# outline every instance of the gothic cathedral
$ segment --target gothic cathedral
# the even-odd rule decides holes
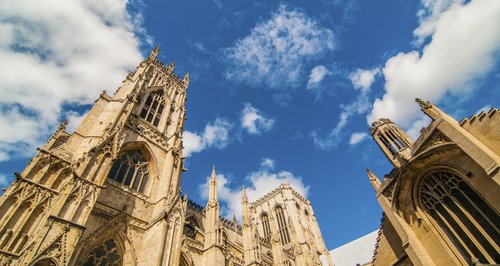
[[[401,129],[388,119],[381,119],[374,123],[370,129],[372,136],[394,168],[380,181],[372,171],[368,170],[368,177],[376,192],[377,199],[383,210],[383,214],[372,265],[420,265],[424,266],[441,265],[498,265],[500,261],[500,218],[499,214],[500,200],[500,118],[498,109],[494,108],[458,122],[431,103],[416,99],[422,111],[432,119],[431,123],[420,131],[421,135],[414,142]]]
[[[320,256],[331,266],[332,262],[325,245],[310,202],[285,183],[253,203],[249,203],[244,190],[242,199],[243,219],[242,225],[220,217],[217,196],[217,180],[214,167],[209,186],[209,201],[203,208],[181,195],[181,179],[183,170],[182,143],[186,94],[190,75],[180,78],[173,73],[174,64],[165,65],[157,59],[158,47],[133,72],[129,74],[111,97],[103,91],[75,132],[65,132],[66,123],[61,124],[46,143],[7,189],[0,199],[0,265],[34,265],[38,266],[67,265],[187,265],[321,265]]]

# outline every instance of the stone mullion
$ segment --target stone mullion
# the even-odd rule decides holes
[[[7,244],[4,246],[6,246],[8,250],[13,250],[15,249],[10,247],[18,237],[21,229],[23,228],[27,220],[32,214],[36,208],[37,207],[36,205],[32,203],[30,207],[21,216],[19,220],[21,222],[16,222],[12,229],[13,233]]]
[[[462,239],[459,234],[454,228],[455,227],[451,226],[447,219],[438,211],[435,209],[434,211],[438,217],[445,225],[448,229],[451,234],[453,234],[455,239],[460,242],[460,244],[465,250],[468,254],[468,255],[472,255],[475,253],[473,253]],[[471,258],[465,258],[468,260]],[[445,211],[447,211],[446,208]],[[448,245],[451,246],[453,245]]]
[[[461,212],[461,214],[465,216],[468,220],[472,222],[473,226],[485,237],[487,242],[489,242],[497,251],[498,249],[498,245],[497,247],[495,243],[489,236],[475,220],[463,207],[459,202],[452,200],[452,201],[455,205]],[[454,216],[456,220],[460,222],[462,227],[470,233],[470,237],[469,237],[476,245],[483,255],[488,258],[489,262],[494,262],[494,258],[490,257],[490,255],[485,249],[485,248],[474,235],[473,233],[469,231],[469,230],[458,217],[455,212],[450,211],[450,213]]]
[[[61,168],[57,171],[55,175],[54,175],[48,180],[47,181],[45,184],[45,186],[51,188],[54,182],[58,179],[62,172],[62,171],[66,168],[61,165]]]
[[[462,190],[458,189],[459,193],[476,209],[490,225],[496,232],[498,232],[497,227],[490,219],[469,197],[469,196],[462,192]],[[474,220],[477,224],[477,222],[475,219]],[[497,245],[497,250],[499,249]],[[492,242],[490,243],[494,243],[496,242]],[[460,205],[462,205],[461,203]]]

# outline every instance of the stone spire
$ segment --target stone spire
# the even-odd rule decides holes
[[[380,187],[381,183],[377,176],[369,169],[368,168],[366,169],[369,180],[373,187],[374,187],[375,191],[378,191]]]
[[[209,196],[208,205],[217,205],[218,207],[217,190],[217,179],[216,174],[215,165],[213,165],[212,172],[209,182]]]
[[[243,238],[243,247],[245,264],[246,266],[255,265],[260,265],[258,258],[258,252],[256,234],[253,232],[256,231],[252,223],[252,219],[250,214],[250,210],[248,204],[248,199],[245,188],[243,186],[242,193],[242,203],[241,201],[243,212],[242,230]]]
[[[155,46],[151,52],[149,56],[150,59],[152,60],[156,59],[157,56],[159,52],[160,46],[159,44]]]
[[[204,256],[204,265],[208,266],[211,265],[224,265],[224,256],[218,240],[220,235],[218,235],[220,224],[220,209],[219,204],[217,198],[217,181],[216,174],[215,165],[213,165],[212,172],[211,176],[209,180],[209,197],[205,212],[206,217],[205,222],[205,240],[204,247],[206,251],[203,256]]]

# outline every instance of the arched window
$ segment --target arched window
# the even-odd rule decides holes
[[[270,239],[271,234],[268,215],[265,213],[264,212],[261,216],[261,220],[263,228],[264,238],[269,239]]]
[[[152,124],[157,127],[161,118],[162,112],[163,112],[165,103],[163,90],[161,91],[162,90],[151,93],[148,97],[140,114],[141,117]]]
[[[290,242],[290,238],[287,226],[285,217],[284,212],[281,206],[277,206],[275,209],[277,219],[278,223],[279,230],[282,243],[282,244],[286,244]]]
[[[108,178],[115,180],[125,185],[126,186],[144,193],[149,177],[149,173],[148,162],[142,153],[138,151],[134,150],[129,150],[118,157],[114,162],[108,174]]]
[[[113,239],[108,239],[99,245],[93,248],[84,261],[83,266],[99,266],[97,265],[117,266],[122,265],[122,257],[123,259],[122,253],[119,248],[115,240]]]
[[[478,259],[482,263],[500,263],[499,247],[500,238],[498,226],[500,222],[499,214],[487,204],[463,179],[452,173],[444,171],[430,173],[424,177],[421,183],[419,191],[419,197],[420,203],[423,209],[428,212],[469,263],[473,258]]]

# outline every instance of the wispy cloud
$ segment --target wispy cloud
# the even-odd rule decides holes
[[[227,78],[240,81],[252,85],[264,85],[270,89],[284,89],[299,86],[303,79],[303,65],[333,50],[335,46],[333,31],[322,27],[315,21],[299,10],[291,10],[282,4],[277,12],[273,13],[270,19],[256,25],[248,36],[235,42],[235,46],[222,50],[227,64],[226,73]]]
[[[21,0],[17,1],[3,1],[0,5],[0,80],[0,154],[10,156],[0,156],[3,160],[20,155],[25,156],[33,151],[34,146],[40,145],[64,115],[62,111],[64,107],[91,103],[102,89],[114,90],[129,70],[133,69],[142,58],[139,48],[140,42],[137,36],[147,34],[140,24],[142,20],[139,11],[132,14],[127,11],[127,1],[61,1],[55,2],[47,0],[34,1]],[[68,115],[75,117],[74,113]]]
[[[349,144],[352,146],[356,145],[361,142],[368,137],[368,134],[365,132],[356,132],[352,134],[351,133],[350,141],[349,139]]]
[[[266,118],[259,110],[254,107],[249,103],[246,103],[242,112],[241,119],[241,125],[244,130],[249,134],[254,135],[258,135],[265,131],[271,130],[274,124],[275,120],[270,118]]]
[[[311,71],[307,85],[307,88],[310,89],[316,88],[327,75],[331,74],[331,71],[326,68],[326,67],[322,65],[319,65],[314,67]]]
[[[268,158],[263,158],[259,170],[247,174],[245,178],[247,196],[250,202],[254,201],[258,199],[279,186],[284,183],[288,183],[292,188],[307,198],[309,187],[302,182],[302,178],[288,171],[282,170],[275,170],[275,161]],[[242,197],[241,187],[237,187],[234,183],[233,179],[228,175],[222,174],[223,171],[219,170],[217,175],[218,187],[218,198],[222,206],[222,214],[230,219],[234,213],[238,219],[241,219],[242,214],[241,205],[241,195]],[[199,187],[200,193],[204,199],[208,199],[208,181],[210,177],[206,177],[206,182]]]
[[[342,110],[339,115],[339,119],[336,125],[328,134],[324,136],[320,134],[319,130],[315,130],[311,134],[315,147],[324,150],[330,150],[336,147],[340,143],[343,132],[350,118],[355,115],[360,115],[365,113],[369,110],[370,106],[368,94],[374,81],[380,71],[378,68],[368,69],[369,70],[358,69],[351,73],[348,78],[349,78],[354,89],[359,92],[354,101],[348,104],[344,104],[340,106]],[[351,135],[350,145],[351,143],[352,137]],[[362,140],[363,139],[359,139],[358,142]]]
[[[233,138],[232,139],[230,135],[230,131],[233,125],[227,119],[219,118],[212,123],[208,123],[205,127],[203,133],[197,133],[189,131],[184,131],[183,136],[183,143],[184,147],[183,154],[184,156],[189,157],[191,154],[200,152],[208,148],[214,148],[221,149],[227,146]]]
[[[424,121],[418,107],[413,100],[418,97],[436,102],[448,94],[459,95],[467,95],[475,86],[475,81],[491,71],[498,62],[498,52],[500,48],[500,33],[498,29],[500,14],[500,1],[493,0],[470,1],[422,1],[422,8],[419,12],[420,24],[414,33],[417,45],[423,44],[428,40],[421,52],[417,50],[406,53],[400,53],[387,60],[383,69],[385,80],[385,94],[374,101],[373,108],[367,118],[369,124],[380,117],[388,117],[403,127],[418,132]]]

